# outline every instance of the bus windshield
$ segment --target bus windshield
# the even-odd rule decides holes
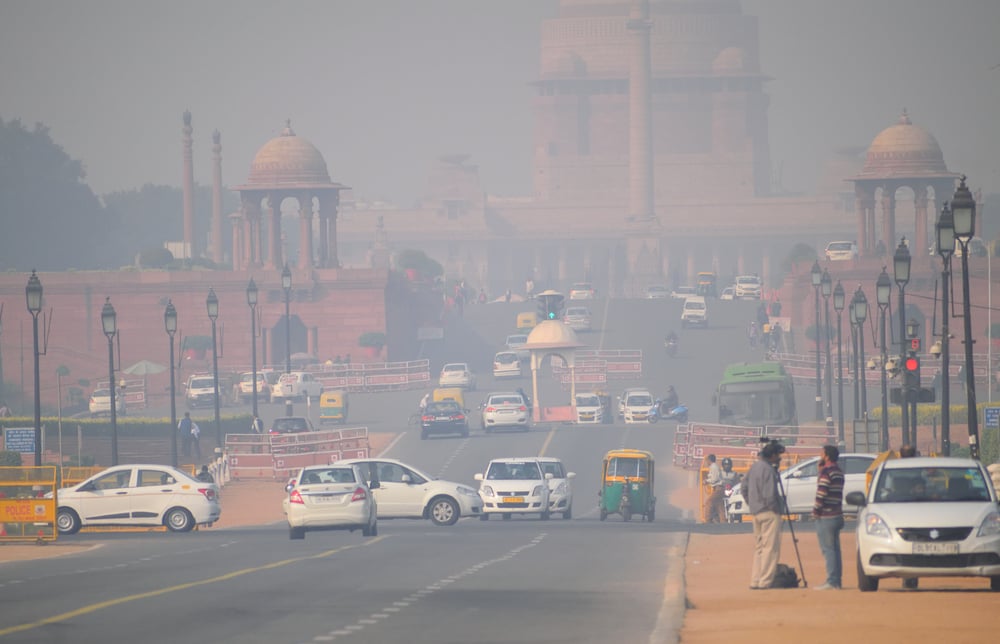
[[[794,424],[795,411],[793,393],[789,391],[779,382],[762,382],[758,383],[739,383],[720,386],[719,400],[719,423],[749,426]]]

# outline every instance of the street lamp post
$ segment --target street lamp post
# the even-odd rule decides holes
[[[832,294],[832,279],[827,269],[824,269],[821,279],[820,289],[824,302],[824,336],[826,367],[827,394],[826,403],[826,418],[829,427],[832,427],[833,418],[832,405],[833,396],[832,393],[832,368],[830,334],[829,321],[829,300]]]
[[[252,371],[252,413],[255,420],[258,416],[258,396],[257,373],[256,340],[256,308],[258,301],[258,289],[252,277],[251,278],[246,289],[247,301],[251,311],[251,349]]]
[[[955,236],[955,228],[953,214],[947,202],[943,206],[939,219],[936,224],[937,252],[942,259],[942,294],[941,363],[941,452],[943,456],[950,456],[950,332],[949,328],[950,310],[950,295],[951,261],[954,252]]]
[[[37,273],[33,270],[26,286],[26,300],[27,308],[33,319],[33,345],[34,367],[34,465],[38,468],[42,463],[41,438],[41,412],[40,389],[40,351],[38,317],[42,309],[43,288]]]
[[[110,297],[106,297],[106,301],[102,309],[101,315],[102,329],[108,340],[109,376],[109,387],[111,434],[112,467],[118,465],[117,405],[116,403],[114,355],[114,339],[117,333],[116,311],[110,302]]]
[[[898,300],[900,342],[899,365],[905,364],[906,354],[906,325],[905,288],[910,278],[911,258],[904,236],[895,251],[893,258],[894,272],[894,280],[897,284],[899,293]],[[907,436],[909,425],[907,400],[904,387],[900,398],[902,426],[902,438],[903,444],[908,444]]]
[[[910,428],[909,430],[910,444],[917,445],[917,405],[920,388],[920,382],[918,376],[913,384],[913,389],[908,393],[909,403]],[[911,318],[907,323],[907,339],[911,342],[918,337],[919,327],[919,322]]]
[[[867,318],[867,312],[868,304],[867,299],[860,285],[855,293],[852,303],[855,309],[855,315],[858,325],[859,352],[858,359],[859,384],[861,397],[861,417],[864,419],[867,433],[867,421],[868,415],[866,374],[864,356],[864,323]]]
[[[815,347],[815,376],[816,380],[815,399],[815,412],[816,420],[823,420],[822,390],[820,345],[820,313],[819,298],[822,273],[817,259],[811,270],[811,278],[814,289],[815,310],[814,325],[816,346]]]
[[[888,351],[886,339],[886,323],[887,311],[891,297],[891,281],[884,266],[876,281],[876,296],[879,313],[879,343],[881,359],[880,369],[881,399],[881,450],[885,452],[889,448],[888,427],[888,402],[887,389],[888,385],[886,367],[888,359]]]
[[[171,459],[173,468],[178,466],[177,421],[176,412],[176,387],[174,341],[175,334],[177,330],[177,313],[172,301],[168,301],[164,314],[164,324],[166,333],[169,337],[170,405]]]
[[[976,204],[963,176],[960,183],[953,196],[951,204],[954,226],[954,235],[960,245],[962,252],[963,319],[964,323],[965,361],[964,367],[966,382],[968,429],[971,458],[979,459],[978,411],[976,399],[973,354],[972,320],[971,316],[970,277],[968,264],[969,244],[974,234]]]
[[[853,419],[856,420],[860,417],[860,398],[858,366],[858,322],[856,318],[854,303],[852,294],[852,300],[848,306],[848,312],[851,331],[851,362],[854,376],[853,381]]]
[[[214,414],[216,441],[218,448],[222,448],[220,408],[220,395],[218,377],[217,325],[216,324],[219,312],[219,300],[214,292],[214,288],[210,288],[206,303],[208,316],[211,320],[212,334],[213,368],[214,392]]]
[[[281,274],[281,281],[284,292],[285,314],[286,364],[286,374],[291,372],[290,318],[290,294],[292,283],[292,274],[286,262]]]
[[[838,405],[838,445],[843,446],[845,441],[843,386],[842,353],[842,339],[841,335],[842,313],[845,301],[845,292],[839,280],[833,291],[833,304],[837,317],[838,358],[837,363]]]

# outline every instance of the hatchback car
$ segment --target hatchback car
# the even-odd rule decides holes
[[[73,534],[87,526],[166,526],[170,531],[181,532],[191,531],[196,525],[211,525],[220,518],[219,488],[216,484],[199,481],[177,468],[152,464],[131,464],[110,467],[74,486],[57,490],[56,528],[60,534]]]
[[[481,513],[482,502],[476,489],[460,483],[436,479],[407,464],[397,460],[370,458],[341,461],[337,464],[349,464],[359,468],[368,481],[378,480],[379,484],[373,491],[376,500],[379,519],[429,519],[435,526],[451,526],[464,516],[477,516]]]
[[[574,283],[569,290],[569,300],[585,300],[594,299],[595,295],[595,290],[590,282],[581,282],[579,283]]]
[[[491,393],[481,405],[481,420],[483,429],[489,434],[496,429],[507,428],[518,428],[528,432],[530,428],[528,405],[520,393],[514,392],[505,392],[501,393]]]
[[[90,396],[89,401],[89,412],[91,416],[110,415],[111,406],[110,391],[108,388],[101,388],[93,391]],[[115,407],[116,405],[116,412],[121,413],[123,410],[124,397],[120,396],[116,396]]]
[[[459,434],[464,437],[469,436],[469,428],[465,410],[455,401],[441,401],[439,402],[429,402],[421,415],[421,440],[425,439],[434,434]]]
[[[819,471],[819,457],[813,457],[793,465],[782,473],[781,478],[790,514],[810,515],[813,507]],[[864,492],[866,487],[866,472],[875,459],[875,455],[859,453],[846,453],[839,456],[838,465],[844,473],[844,496],[851,492],[857,491]],[[853,514],[857,512],[857,507],[845,503],[844,508],[845,513]]]
[[[458,387],[470,390],[474,390],[476,385],[476,381],[475,377],[467,363],[448,363],[443,366],[439,376],[439,387]]]
[[[575,331],[591,331],[591,321],[592,317],[591,312],[588,308],[579,306],[566,307],[563,317],[564,324]]]
[[[480,482],[479,494],[483,502],[483,512],[480,516],[481,520],[488,520],[491,514],[501,514],[504,520],[510,519],[513,514],[536,514],[544,521],[550,517],[549,501],[550,493],[547,481],[552,475],[543,473],[537,457],[527,458],[505,458],[492,460],[484,473],[476,473],[474,479]]]
[[[538,461],[545,475],[551,474],[551,480],[547,477],[550,491],[549,504],[550,513],[560,512],[563,519],[572,519],[573,493],[571,481],[577,475],[573,472],[568,472],[560,459],[552,457],[538,457]]]
[[[722,301],[733,301],[735,298],[735,286],[728,286],[722,290],[719,299]]]
[[[857,246],[852,241],[830,241],[826,247],[825,252],[825,256],[828,261],[847,261],[855,259],[858,254]]]
[[[600,397],[594,393],[577,393],[575,396],[575,403],[577,415],[577,423],[582,424],[598,424],[604,422],[604,409]]]
[[[377,503],[365,478],[357,466],[342,464],[330,465],[317,465],[305,467],[286,487],[287,495],[283,502],[283,506],[289,527],[289,539],[304,539],[306,531],[331,530],[361,530],[363,535],[368,537],[377,535]],[[377,488],[379,483],[373,481],[370,486]]]
[[[282,434],[308,432],[316,431],[310,419],[305,417],[299,417],[289,416],[287,417],[279,417],[274,420],[269,430],[269,434]]]
[[[852,492],[848,501],[861,506],[857,523],[857,571],[859,590],[877,591],[880,579],[888,577],[989,577],[991,591],[1000,591],[1000,510],[996,493],[988,472],[980,462],[972,459],[919,457],[887,460],[875,470],[868,493]]]
[[[493,374],[494,378],[516,378],[521,376],[521,362],[517,353],[513,351],[503,351],[497,353],[493,360]]]

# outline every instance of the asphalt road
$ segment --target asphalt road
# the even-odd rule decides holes
[[[290,541],[284,524],[245,529],[216,529],[187,534],[77,535],[63,540],[104,545],[83,555],[5,564],[0,586],[0,641],[32,642],[183,641],[228,642],[628,642],[667,641],[680,626],[681,589],[671,583],[671,551],[690,527],[666,502],[673,424],[593,426],[554,425],[534,427],[531,432],[484,434],[474,421],[472,436],[423,440],[404,421],[419,399],[419,391],[352,396],[352,422],[402,433],[385,456],[399,458],[434,476],[469,483],[494,457],[543,455],[560,457],[574,473],[574,519],[464,520],[447,529],[416,521],[380,522],[378,537],[365,539],[358,533],[309,533],[305,541]],[[746,345],[743,329],[755,310],[753,303],[710,302],[711,326],[705,330],[679,330],[680,304],[668,301],[599,301],[592,302],[596,330],[581,337],[595,348],[644,350],[644,378],[612,387],[613,394],[625,386],[646,385],[658,394],[673,383],[695,420],[712,420],[711,394],[726,363],[757,358]],[[618,446],[648,449],[657,454],[657,522],[623,524],[619,517],[598,521],[596,503],[602,454]],[[449,342],[434,359],[472,361],[479,373],[479,390],[469,397],[470,408],[494,386],[486,366],[513,326],[516,313],[531,304],[468,306],[465,319],[453,323]],[[667,360],[661,342],[671,327],[681,333],[679,356]],[[531,384],[526,380],[495,386],[500,389]],[[555,396],[559,387],[548,385],[545,396]]]

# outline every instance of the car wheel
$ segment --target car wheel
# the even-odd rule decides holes
[[[362,535],[365,537],[373,537],[378,535],[377,522],[373,523],[374,524],[367,525],[362,528]]]
[[[177,532],[187,532],[192,530],[194,526],[194,520],[190,512],[183,508],[173,508],[165,514],[164,523],[170,531]]]
[[[301,540],[305,539],[305,529],[300,527],[289,527],[289,536],[290,540]]]
[[[564,512],[562,513],[562,517],[565,521],[572,518],[572,507],[568,506]]]
[[[1000,591],[1000,576],[994,576],[990,578],[990,590],[995,592]]]
[[[453,499],[443,496],[434,498],[430,503],[429,512],[430,519],[434,525],[441,526],[449,526],[455,524],[458,520],[460,516],[460,510],[457,503]]]
[[[659,419],[658,415],[649,415],[648,418],[648,422],[651,424],[655,424],[657,423]]]
[[[72,510],[68,508],[59,508],[56,518],[56,524],[59,534],[71,535],[76,533],[80,530],[81,522],[77,514]]]
[[[860,551],[859,551],[856,558],[858,586],[860,591],[865,592],[878,591],[879,578],[865,575],[862,565]]]
[[[489,514],[484,512],[480,516],[480,520],[483,521],[488,521],[490,517],[490,515]]]
[[[511,513],[503,513],[502,515],[502,519],[506,521],[511,519],[512,515]]]

